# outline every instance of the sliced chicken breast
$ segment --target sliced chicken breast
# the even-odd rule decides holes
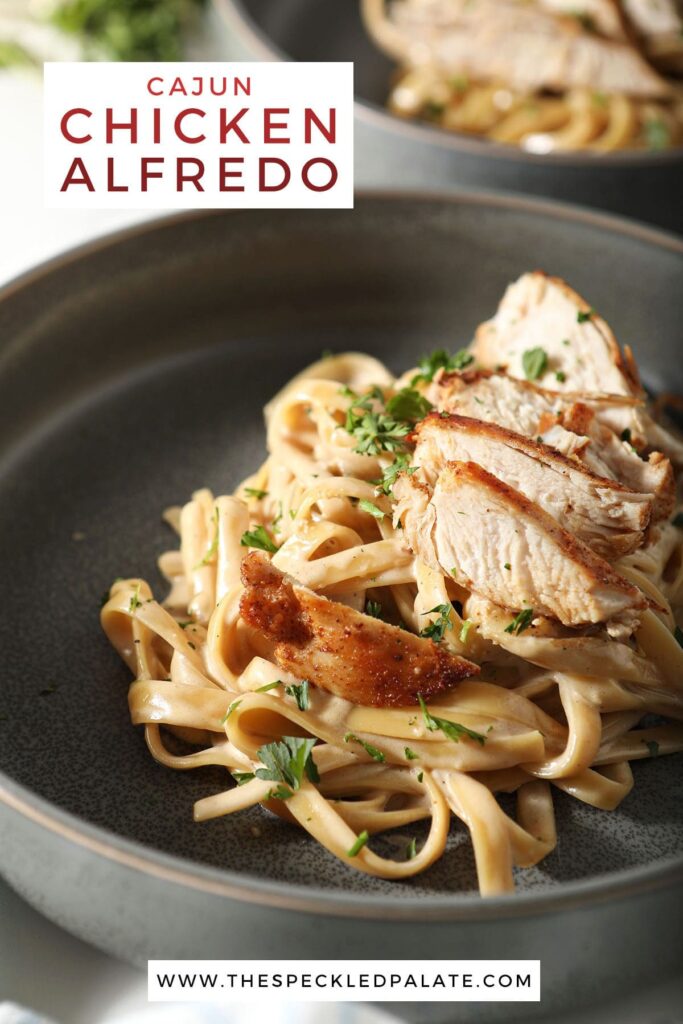
[[[620,482],[635,491],[654,495],[653,521],[669,516],[676,498],[672,463],[660,452],[652,452],[647,459],[641,457],[628,439],[619,436],[599,418],[601,403],[595,398],[564,394],[542,388],[528,381],[489,371],[467,371],[436,376],[426,395],[437,409],[490,422],[539,440],[565,455],[581,461],[596,474]],[[620,406],[632,416],[634,406]],[[641,442],[644,447],[647,440],[642,436]]]
[[[468,589],[517,613],[529,608],[536,614],[553,618],[571,627],[604,622],[613,636],[629,634],[638,624],[638,612],[647,606],[642,594],[588,547],[561,527],[551,516],[521,494],[474,463],[449,463],[441,472],[432,493],[427,485],[404,473],[393,488],[398,502],[395,514],[402,523],[408,543],[425,563],[450,575]]]
[[[432,65],[441,72],[469,75],[474,78],[499,80],[520,91],[557,90],[580,88],[654,98],[668,96],[670,89],[666,81],[645,61],[636,48],[625,42],[605,39],[589,31],[578,18],[561,16],[535,5],[514,0],[397,0],[389,6],[387,21],[384,0],[364,0],[364,10],[368,27],[381,47],[401,62],[415,66]]]
[[[564,455],[547,445],[494,424],[454,414],[448,415],[433,413],[419,423],[414,434],[416,448],[413,463],[420,468],[423,479],[433,488],[447,462],[473,462],[538,505],[569,531],[605,558],[616,558],[636,550],[642,543],[651,516],[654,496],[630,490],[615,480],[599,476],[581,461]]]
[[[281,668],[356,704],[384,707],[416,704],[418,693],[426,699],[445,692],[462,679],[480,672],[478,666],[449,652],[445,647],[318,595],[288,578],[257,553],[251,553],[243,561],[241,573],[245,590],[240,603],[241,616],[251,626],[275,644],[274,657]]]
[[[522,378],[529,376],[524,354],[539,348],[545,355],[545,365],[536,368],[536,384],[562,392],[601,393],[642,397],[642,390],[630,350],[621,351],[609,326],[588,303],[561,279],[536,271],[523,275],[508,287],[494,317],[477,329],[472,351],[478,363],[485,368],[504,367],[511,376]]]

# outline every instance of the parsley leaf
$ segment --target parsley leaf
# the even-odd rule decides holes
[[[407,745],[404,749],[404,755],[407,760],[414,760],[419,759],[419,755],[418,755],[410,748]]]
[[[140,593],[141,584],[138,583],[133,594],[130,599],[129,607],[129,611],[134,614],[138,607],[142,606],[142,602],[139,597]]]
[[[466,643],[469,633],[474,624],[472,620],[467,619],[463,621],[462,626],[460,632],[459,639],[462,644]]]
[[[235,771],[231,771],[230,773],[233,779],[237,782],[238,786],[243,785],[251,781],[255,778],[255,774],[252,772]]]
[[[353,398],[346,415],[345,428],[357,441],[354,451],[360,454],[375,455],[382,451],[399,451],[405,447],[404,439],[411,429],[411,425],[406,422],[399,422],[385,412],[374,409],[373,403],[384,401],[380,388],[373,388],[365,396]]]
[[[406,453],[398,453],[393,463],[383,469],[383,475],[381,479],[371,481],[376,487],[378,492],[391,496],[393,487],[399,474],[405,471],[409,476],[416,472],[417,467],[413,467],[409,466],[410,458]]]
[[[311,782],[319,782],[319,775],[311,754],[316,742],[316,738],[306,738],[283,736],[281,742],[272,742],[259,748],[257,755],[265,767],[256,769],[255,774],[257,778],[286,784],[293,791],[298,790],[305,774]]]
[[[309,680],[304,680],[299,684],[293,684],[285,686],[285,693],[289,696],[294,698],[300,711],[307,711],[310,705],[309,698]]]
[[[278,680],[265,684],[257,688],[254,692],[260,693],[263,692],[267,692],[278,687],[282,685],[281,680]]]
[[[429,614],[438,613],[439,617],[434,621],[430,623],[420,631],[419,636],[425,638],[431,638],[433,642],[438,643],[442,641],[447,630],[452,628],[452,622],[450,618],[451,604],[443,604],[435,607],[424,614]]]
[[[386,759],[384,753],[349,731],[344,737],[344,742],[355,742],[362,746],[368,755],[374,760],[380,763],[384,763]]]
[[[566,375],[564,371],[559,370],[555,372],[555,377],[558,382],[562,383],[566,382]]]
[[[241,546],[259,549],[265,551],[274,553],[278,550],[278,546],[263,525],[259,525],[252,530],[243,532],[240,542]]]
[[[671,143],[671,136],[668,125],[662,118],[651,118],[644,123],[643,133],[647,147],[652,150],[659,150],[666,149]]]
[[[527,608],[518,613],[515,617],[504,630],[507,633],[519,635],[531,625],[534,615],[533,609]]]
[[[233,712],[239,705],[242,701],[241,698],[233,701],[228,708],[227,712],[221,720],[221,724],[225,724]]]
[[[485,736],[459,723],[454,722],[434,716],[430,713],[421,695],[418,693],[418,699],[422,712],[425,726],[428,731],[434,731],[441,730],[446,737],[457,743],[464,737],[468,737],[483,746],[487,740]]]
[[[365,846],[369,839],[369,835],[367,830],[363,830],[357,837],[351,848],[347,852],[347,856],[352,857],[357,856],[361,849]]]
[[[216,506],[212,517],[212,521],[214,524],[214,534],[213,539],[205,555],[193,568],[196,570],[208,564],[213,559],[216,554],[218,546],[219,531],[218,527],[219,521],[219,511]]]
[[[588,311],[577,311],[577,321],[580,325],[585,322],[590,321],[595,314],[596,313],[595,309],[591,307]]]
[[[388,414],[398,420],[403,420],[415,422],[425,417],[433,408],[432,404],[414,388],[403,388],[386,403],[386,410]]]
[[[548,364],[548,359],[546,351],[540,347],[535,347],[524,352],[522,356],[522,364],[525,376],[527,380],[532,381],[536,380],[546,371]]]
[[[381,617],[382,606],[380,602],[367,599],[364,610],[365,614],[375,618],[380,619]]]
[[[447,371],[461,371],[474,362],[474,356],[464,348],[452,356],[445,350],[439,349],[421,358],[418,363],[419,373],[412,378],[411,382],[412,386],[420,381],[431,382],[439,369]]]
[[[386,514],[370,501],[366,499],[361,499],[358,504],[360,508],[378,520],[382,520]]]
[[[268,496],[268,491],[256,488],[248,487],[244,487],[244,493],[249,497],[254,498],[259,500],[263,499]]]

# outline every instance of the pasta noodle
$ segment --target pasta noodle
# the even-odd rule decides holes
[[[143,579],[115,581],[101,615],[105,632],[134,675],[128,700],[133,724],[144,726],[149,751],[159,763],[178,771],[219,764],[241,783],[199,800],[194,811],[197,822],[237,812],[258,803],[304,830],[346,865],[381,878],[402,879],[427,869],[443,853],[453,815],[470,831],[482,895],[512,890],[514,867],[535,865],[556,847],[553,788],[604,811],[617,807],[633,786],[630,761],[683,748],[683,651],[672,634],[676,608],[683,598],[682,531],[667,524],[647,546],[623,558],[623,570],[657,608],[646,612],[633,642],[612,640],[604,630],[534,630],[535,634],[505,630],[511,616],[415,558],[392,516],[392,498],[375,481],[390,474],[397,451],[357,452],[357,439],[348,429],[349,396],[376,387],[384,402],[403,388],[412,375],[396,380],[378,361],[353,353],[321,361],[293,380],[266,408],[268,457],[231,497],[199,489],[182,509],[169,509],[165,518],[180,534],[179,548],[161,556],[160,565],[171,586],[165,601],[159,602]],[[437,627],[436,608],[448,608],[440,638],[432,631],[432,641],[481,665],[481,672],[423,708],[360,706],[300,679],[278,666],[271,643],[240,616],[241,566],[251,544],[270,553],[273,565],[307,587],[357,611],[381,612],[414,633]],[[264,775],[264,747],[287,744],[314,763],[284,784]],[[400,830],[397,858],[379,856],[366,839],[388,830]],[[504,812],[495,797],[499,791],[516,794],[516,821]],[[436,715],[465,731],[458,742],[430,721]],[[410,827],[419,820],[429,823],[424,841],[410,839]],[[663,714],[669,721],[640,722],[646,713]]]

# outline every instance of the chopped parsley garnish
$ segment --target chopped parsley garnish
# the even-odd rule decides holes
[[[261,500],[268,496],[268,491],[256,488],[248,487],[244,487],[244,493],[249,497]]]
[[[419,759],[419,755],[414,752],[410,747],[406,746],[404,749],[405,758],[408,760],[414,760]]]
[[[558,382],[562,383],[566,382],[566,375],[564,371],[559,370],[555,372],[555,377]]]
[[[213,559],[217,552],[219,532],[218,528],[219,520],[219,509],[216,507],[213,514],[212,519],[215,528],[212,542],[203,558],[193,567],[196,570],[208,564]]]
[[[453,578],[457,578],[457,567],[453,567],[450,571],[450,574]]]
[[[406,848],[406,860],[412,860],[417,854],[416,843],[416,839],[413,837],[408,844]]]
[[[285,693],[296,701],[297,707],[302,711],[307,711],[309,707],[309,680],[305,679],[299,684],[293,684],[285,686]]]
[[[418,693],[418,699],[422,711],[424,723],[427,730],[431,732],[440,730],[448,738],[457,743],[464,737],[470,738],[483,746],[486,741],[486,737],[482,734],[475,731],[459,723],[433,716],[430,712],[422,696]]]
[[[536,380],[546,371],[548,364],[548,357],[546,351],[540,347],[535,347],[524,352],[522,356],[522,365],[526,379],[530,381]]]
[[[351,848],[347,852],[347,856],[351,857],[355,857],[367,843],[369,839],[369,835],[367,830],[363,830],[357,837]]]
[[[267,692],[276,688],[282,685],[281,680],[277,680],[272,682],[265,684],[257,688],[254,692],[260,693]]]
[[[645,122],[643,129],[644,136],[647,147],[652,150],[662,150],[668,148],[671,143],[671,134],[668,126],[662,118],[651,118]]]
[[[417,781],[420,783],[424,782],[423,781],[424,775],[423,771],[420,771],[417,776]]]
[[[377,491],[391,497],[393,487],[399,474],[405,471],[409,476],[416,472],[416,468],[409,465],[410,459],[408,455],[404,453],[398,453],[393,463],[383,469],[383,474],[381,479],[371,481],[376,487]]]
[[[683,528],[683,512],[678,512],[673,519],[672,522],[673,525],[678,528]]]
[[[531,625],[534,615],[533,609],[527,608],[519,612],[504,630],[507,633],[519,635]]]
[[[460,643],[466,643],[469,633],[474,624],[471,620],[467,619],[463,621],[459,636]]]
[[[386,403],[386,410],[388,414],[398,420],[405,420],[411,422],[415,422],[425,417],[433,408],[432,404],[414,388],[403,388]]]
[[[380,602],[367,599],[364,610],[365,614],[375,618],[380,619],[381,617],[382,606]]]
[[[511,563],[507,562],[505,563],[504,564],[504,569],[510,571],[511,569]]]
[[[228,708],[227,712],[221,720],[221,724],[225,724],[233,712],[241,703],[242,699],[241,698],[233,701]]]
[[[291,796],[291,791],[299,790],[305,774],[310,781],[315,783],[319,781],[319,774],[311,753],[316,742],[316,738],[307,738],[283,736],[281,741],[272,742],[259,748],[257,756],[265,767],[259,768],[254,773],[257,778],[282,783],[290,789],[283,792],[272,791],[268,794],[269,798],[286,799],[285,793]]]
[[[143,603],[139,598],[140,592],[141,584],[138,583],[133,594],[130,599],[129,608],[129,612],[134,613]]]
[[[474,362],[474,356],[464,348],[451,356],[446,350],[441,349],[435,351],[428,355],[421,358],[418,363],[419,373],[412,378],[411,383],[413,385],[419,382],[431,382],[439,369],[443,369],[447,372],[454,371],[461,371]]]
[[[252,772],[235,771],[231,771],[231,775],[233,779],[237,782],[238,786],[243,785],[251,781],[255,778],[255,774]]]
[[[644,740],[642,742],[645,744],[651,757],[656,757],[659,753],[659,745],[657,741],[651,740],[648,741]]]
[[[357,441],[354,451],[360,454],[376,455],[383,451],[401,451],[405,446],[405,438],[411,429],[411,423],[398,421],[384,411],[375,410],[373,403],[384,402],[383,394],[379,388],[373,388],[366,395],[359,397],[351,393],[352,400],[345,419],[345,428]]]
[[[372,745],[361,739],[353,733],[349,732],[344,735],[344,743],[355,742],[362,746],[368,755],[374,760],[380,763],[386,762],[385,754]]]
[[[438,618],[429,624],[420,631],[420,637],[432,639],[436,644],[443,640],[445,633],[448,629],[452,629],[452,622],[450,618],[451,604],[441,604],[422,614],[431,614],[438,613]]]
[[[263,525],[259,525],[252,530],[245,531],[241,537],[240,544],[245,547],[254,548],[273,553],[278,550],[278,546]]]
[[[361,509],[377,519],[380,520],[384,518],[386,514],[373,503],[366,499],[361,499],[358,504]]]
[[[580,325],[585,322],[590,321],[595,314],[596,313],[595,309],[591,307],[588,311],[577,311],[577,321]]]
[[[285,800],[290,799],[293,795],[292,791],[286,786],[280,784],[277,786],[269,790],[266,795],[266,800],[276,799]]]
[[[677,624],[674,631],[674,636],[677,641],[679,645],[683,647],[683,631]]]

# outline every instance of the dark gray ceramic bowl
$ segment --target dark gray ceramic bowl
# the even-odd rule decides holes
[[[683,149],[666,152],[625,152],[601,156],[582,153],[539,156],[470,136],[450,133],[424,123],[408,122],[387,112],[384,106],[393,65],[368,38],[359,15],[359,0],[214,0],[217,30],[223,29],[225,54],[235,59],[353,60],[355,65],[356,176],[360,185],[397,187],[459,187],[520,192],[575,202],[635,217],[683,234],[683,204],[679,199],[683,176]]]
[[[476,895],[471,852],[464,832],[454,825],[447,855],[427,873],[409,882],[393,884],[352,872],[299,832],[259,809],[202,825],[192,824],[193,800],[226,784],[217,770],[177,774],[154,764],[127,716],[128,673],[99,632],[99,597],[115,576],[141,573],[158,584],[154,558],[170,543],[159,512],[202,484],[229,491],[263,455],[262,405],[293,373],[327,349],[367,349],[398,371],[435,346],[460,347],[495,305],[506,283],[531,266],[566,276],[611,322],[622,341],[632,344],[651,386],[683,389],[681,347],[683,242],[602,217],[520,200],[360,196],[354,212],[196,213],[125,232],[58,259],[7,287],[0,296],[0,541],[2,683],[0,691],[0,868],[12,885],[45,914],[92,943],[138,964],[149,957],[542,957],[545,1010],[606,998],[613,991],[653,982],[680,967],[683,908],[683,827],[680,756],[635,764],[636,789],[617,812],[606,815],[558,795],[559,847],[538,869],[520,873],[517,895],[483,901]],[[511,1008],[492,1004],[486,1009],[463,1005],[460,1020],[511,1020]],[[447,1011],[406,1005],[399,1010],[413,1020],[444,1019]]]

